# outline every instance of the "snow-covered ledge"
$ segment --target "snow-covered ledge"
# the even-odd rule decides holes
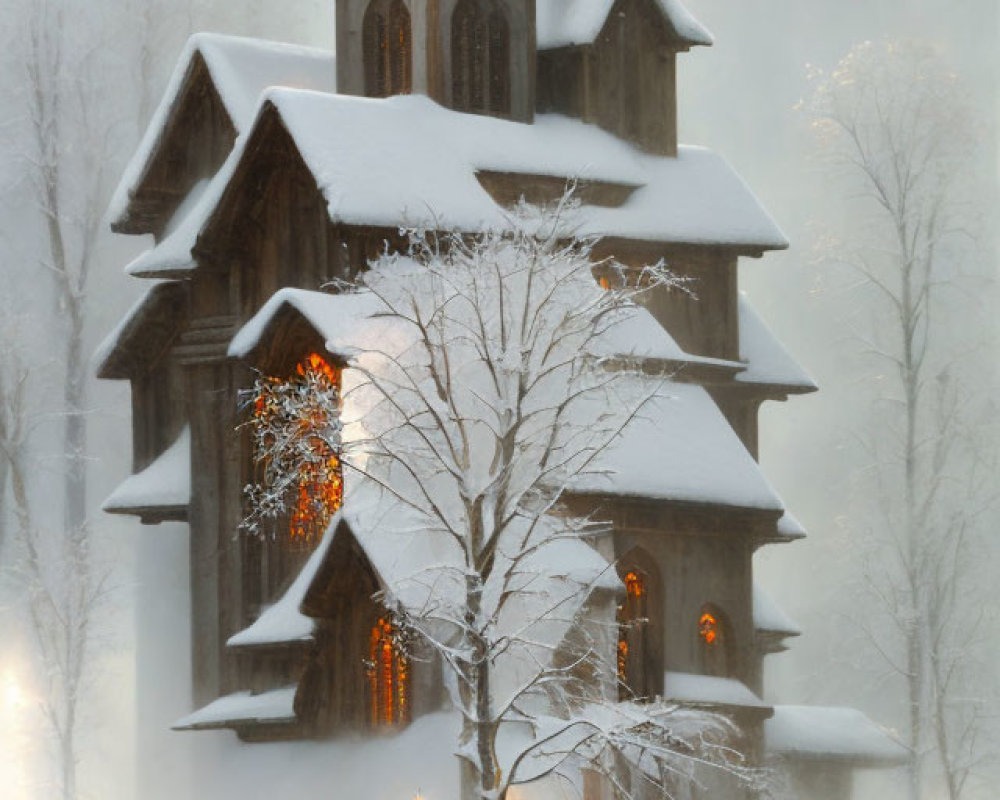
[[[679,703],[710,708],[757,710],[770,713],[771,707],[760,698],[744,684],[736,679],[679,672],[666,672],[664,680],[664,698]]]
[[[294,699],[297,686],[289,686],[259,694],[240,692],[222,697],[174,723],[171,729],[178,730],[210,730],[231,728],[236,729],[247,727],[266,725],[285,725],[294,724],[297,720],[294,710]]]
[[[793,760],[813,760],[841,762],[851,767],[886,767],[903,765],[910,759],[908,750],[862,712],[853,708],[787,705],[774,706],[774,716],[765,722],[765,750],[770,755]]]
[[[106,513],[138,515],[144,523],[153,524],[169,520],[186,520],[191,490],[191,439],[189,427],[185,427],[173,444],[145,469],[127,479],[107,498],[102,507]]]

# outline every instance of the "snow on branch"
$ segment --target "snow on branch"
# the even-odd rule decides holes
[[[653,287],[688,289],[663,261],[637,270],[611,260],[594,261],[592,241],[564,235],[578,208],[570,193],[553,209],[520,206],[505,227],[472,236],[406,229],[407,252],[384,254],[354,284],[336,288],[374,296],[380,309],[354,337],[356,353],[344,371],[341,392],[315,384],[259,383],[254,397],[274,405],[273,423],[254,434],[264,471],[263,490],[250,496],[262,516],[281,514],[302,470],[316,463],[315,441],[335,451],[343,466],[348,508],[353,487],[374,487],[436,557],[398,572],[381,594],[402,640],[431,653],[443,666],[452,701],[464,720],[457,750],[463,764],[463,800],[499,800],[510,785],[555,772],[568,774],[583,767],[612,776],[619,758],[642,774],[632,790],[615,783],[619,797],[639,797],[639,784],[675,785],[677,774],[711,765],[744,779],[732,757],[719,758],[718,732],[732,729],[716,715],[618,699],[616,596],[621,587],[614,569],[593,545],[610,531],[587,516],[572,514],[563,500],[574,480],[601,472],[596,460],[664,389],[667,378],[644,376],[638,366],[608,356],[607,339],[634,314],[641,294]],[[512,747],[510,731],[521,726],[532,732]]]

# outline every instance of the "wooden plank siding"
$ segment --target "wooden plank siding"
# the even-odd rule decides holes
[[[619,0],[609,14],[604,27],[593,44],[544,51],[537,54],[539,111],[562,113],[591,122],[651,153],[669,156],[677,156],[676,53],[688,47],[677,39],[652,0]]]
[[[180,204],[197,182],[212,178],[233,148],[237,133],[200,53],[195,53],[182,82],[182,88],[132,195],[125,215],[112,223],[112,229],[119,233],[135,234],[152,233],[158,242],[162,238],[165,228]]]

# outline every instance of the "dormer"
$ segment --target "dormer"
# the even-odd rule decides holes
[[[538,20],[538,111],[563,113],[591,122],[655,155],[677,156],[677,126],[676,56],[694,46],[712,44],[712,35],[691,16],[678,0],[540,0]]]
[[[536,41],[535,0],[338,0],[337,11],[338,90],[342,93],[376,98],[411,93],[425,94],[444,106],[460,111],[528,122],[534,117]]]
[[[111,200],[108,213],[113,231],[126,234],[152,234],[159,242],[191,210],[185,199],[195,199],[198,185],[213,177],[233,148],[236,138],[253,124],[259,94],[269,86],[285,86],[331,93],[335,91],[333,52],[293,45],[215,34],[200,33],[190,37],[164,95]]]

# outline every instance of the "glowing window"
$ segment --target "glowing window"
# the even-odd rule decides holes
[[[732,665],[730,663],[730,650],[731,646],[728,621],[723,613],[716,606],[706,605],[701,609],[698,620],[698,640],[701,653],[702,668],[705,674],[729,678]]]
[[[397,640],[396,633],[391,623],[382,617],[371,629],[369,655],[367,666],[369,690],[370,723],[374,727],[390,727],[406,723],[409,718],[409,668],[408,661]]]
[[[706,612],[701,615],[699,622],[699,634],[706,645],[711,646],[715,646],[719,644],[719,625],[718,620],[715,615],[710,612]]]
[[[622,579],[626,589],[625,602],[618,609],[619,634],[617,649],[617,669],[619,684],[619,694],[622,699],[646,696],[646,667],[644,663],[647,647],[647,633],[648,621],[646,611],[647,589],[643,575],[637,571],[628,571]]]
[[[258,452],[255,459],[265,469],[269,459],[287,457],[295,462],[294,477],[289,487],[285,507],[288,511],[287,543],[311,549],[321,538],[332,516],[341,507],[343,492],[341,461],[330,440],[320,432],[331,425],[331,418],[339,411],[329,403],[294,402],[295,412],[290,414],[286,401],[290,395],[297,398],[328,398],[339,396],[340,372],[317,353],[311,353],[299,363],[289,378],[266,378],[254,401],[254,424],[258,432],[254,439],[265,452]],[[296,440],[294,451],[308,451],[310,458],[304,459],[283,453],[271,456],[266,452],[269,445],[280,438],[286,441]]]

